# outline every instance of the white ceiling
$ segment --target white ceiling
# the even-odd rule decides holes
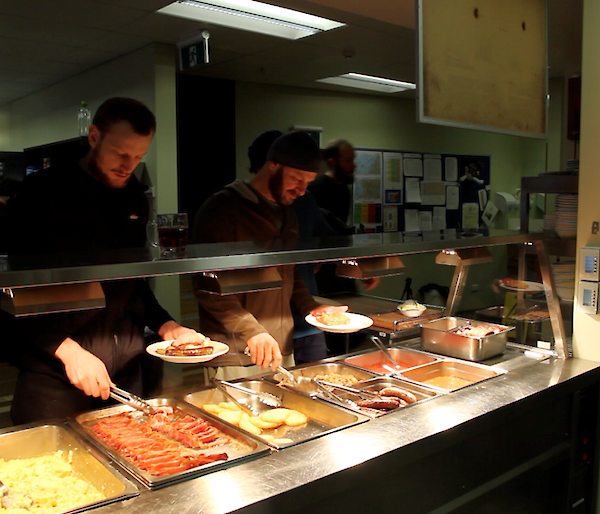
[[[341,89],[337,86],[314,83],[315,79],[352,71],[412,82],[416,79],[413,0],[275,0],[270,3],[294,8],[347,23],[346,27],[294,41],[240,31],[157,14],[156,10],[171,2],[167,0],[3,0],[0,4],[0,106],[4,105],[154,42],[173,44],[193,32],[208,28],[210,32],[210,63],[194,69],[191,73],[226,79],[326,89]],[[551,76],[569,76],[580,72],[582,0],[549,0],[549,63]]]

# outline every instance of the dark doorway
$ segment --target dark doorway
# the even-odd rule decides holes
[[[235,142],[235,82],[188,75],[177,74],[177,119],[179,212],[188,212],[191,224],[197,210],[210,195],[234,180],[236,175]]]

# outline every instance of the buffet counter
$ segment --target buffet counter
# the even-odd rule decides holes
[[[533,351],[510,348],[505,357],[494,359],[490,368],[505,372],[495,377],[309,441],[265,454],[253,460],[151,491],[139,484],[140,495],[93,509],[100,514],[121,512],[136,513],[315,512],[329,512],[339,508],[349,512],[384,512],[394,505],[409,513],[476,512],[506,512],[519,506],[522,512],[593,512],[597,464],[596,457],[600,364],[575,358],[561,359]],[[418,340],[410,340],[405,345],[414,347]]]

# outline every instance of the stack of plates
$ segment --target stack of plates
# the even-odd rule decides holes
[[[578,194],[559,194],[556,198],[556,208],[555,229],[560,238],[572,238],[576,237],[577,229],[577,212]]]
[[[579,170],[579,161],[578,159],[574,159],[572,160],[568,160],[566,170],[570,172],[578,172]]]
[[[554,215],[544,215],[543,222],[543,230],[546,231],[551,231],[555,230],[556,216]]]
[[[563,262],[552,264],[553,275],[557,294],[561,300],[572,302],[574,298],[575,280],[575,263],[571,262]]]

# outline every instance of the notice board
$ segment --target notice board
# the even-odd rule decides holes
[[[547,131],[547,93],[546,0],[418,0],[418,35],[419,41],[418,78],[418,119],[422,122],[540,138],[544,138]]]
[[[487,205],[490,180],[490,157],[479,155],[445,154],[424,153],[396,150],[356,148],[355,169],[353,188],[353,226],[360,232],[421,232],[477,228],[486,220],[482,218]]]

